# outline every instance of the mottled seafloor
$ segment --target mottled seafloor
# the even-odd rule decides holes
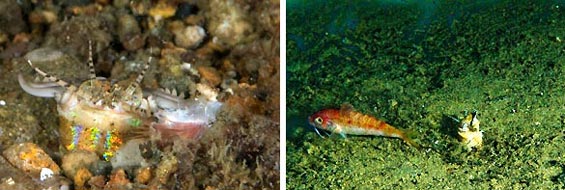
[[[367,1],[336,2],[288,1],[287,6],[287,149],[287,188],[292,189],[565,189],[565,43],[565,1],[382,1],[371,3]],[[307,116],[323,108],[338,108],[343,103],[350,103],[360,112],[377,117],[399,128],[412,131],[415,141],[427,148],[419,151],[396,138],[348,136],[345,140],[336,134],[329,138],[320,138],[306,121]],[[457,123],[454,119],[460,119],[473,110],[478,110],[484,137],[483,149],[467,152],[457,139]]]
[[[98,165],[88,168],[92,175],[73,176],[66,173],[61,173],[59,184],[46,184],[28,171],[19,168],[23,166],[7,162],[9,154],[4,153],[0,160],[0,189],[41,189],[46,188],[101,189],[276,189],[279,185],[280,166],[279,161],[279,75],[279,1],[212,0],[208,1],[186,0],[163,1],[93,0],[67,1],[1,0],[0,8],[0,153],[13,145],[28,142],[38,144],[58,166],[67,153],[59,141],[61,135],[58,131],[59,124],[56,103],[53,99],[34,97],[21,90],[16,75],[20,73],[28,80],[32,80],[38,76],[26,62],[24,56],[35,49],[44,48],[61,52],[68,58],[61,61],[36,65],[50,74],[77,85],[88,77],[88,41],[92,41],[96,75],[117,81],[134,79],[146,63],[150,65],[141,86],[145,88],[163,88],[174,89],[190,98],[196,97],[195,84],[203,84],[217,90],[219,94],[218,99],[225,104],[215,122],[200,140],[167,139],[166,143],[162,143],[156,134],[144,134],[151,137],[139,148],[150,170],[142,176],[138,160],[130,161],[133,167],[108,168],[108,164],[100,158]],[[52,59],[54,55],[34,56],[35,60]],[[196,33],[189,27],[200,27],[205,33]],[[16,159],[25,159],[16,155]]]

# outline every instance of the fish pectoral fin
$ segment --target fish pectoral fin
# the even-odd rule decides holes
[[[332,134],[339,134],[341,137],[346,138],[347,138],[346,133],[342,130],[341,126],[337,125],[331,125],[334,126],[331,130]]]

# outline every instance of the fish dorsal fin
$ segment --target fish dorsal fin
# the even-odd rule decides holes
[[[354,111],[354,107],[352,105],[348,103],[345,103],[341,105],[340,112],[345,113],[346,113]]]

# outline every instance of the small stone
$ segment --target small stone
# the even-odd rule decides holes
[[[40,172],[40,181],[44,181],[52,177],[53,177],[54,173],[51,169],[47,168],[42,168]]]
[[[208,31],[214,36],[213,41],[218,43],[223,46],[232,47],[244,41],[251,36],[249,34],[253,32],[253,27],[248,19],[245,11],[240,7],[232,1],[211,0],[207,2],[209,2],[207,14],[206,15],[208,23]]]
[[[175,39],[175,44],[178,46],[185,48],[197,48],[206,36],[206,33],[204,29],[200,26],[188,26],[183,29],[174,31]]]
[[[76,173],[76,175],[72,178],[74,178],[74,182],[75,184],[78,188],[83,187],[86,183],[92,176],[91,172],[87,169],[83,167],[84,168],[79,169]]]
[[[29,177],[23,173],[20,169],[16,168],[11,164],[5,158],[0,156],[0,189],[4,190],[11,189],[9,190],[16,189],[42,189],[42,186],[36,183],[37,181]]]
[[[53,23],[58,20],[56,13],[52,11],[46,10],[34,10],[34,11],[30,13],[28,20],[33,24],[49,24]]]
[[[144,143],[144,141],[142,140],[134,139],[136,140],[131,140],[127,142],[116,152],[114,157],[110,160],[113,168],[129,168],[138,167],[143,165],[147,165],[147,164],[141,154],[141,152],[139,148],[140,144]]]
[[[214,86],[214,87],[220,84],[222,80],[222,79],[219,72],[214,68],[209,66],[201,66],[197,68],[197,69],[201,77],[205,80],[211,85],[209,86]]]
[[[96,188],[100,189],[104,188],[106,181],[105,182],[105,177],[103,175],[99,175],[91,178],[90,179],[88,182],[88,183],[93,189],[97,189],[93,187],[98,187]]]
[[[30,34],[26,33],[19,33],[15,35],[13,39],[13,43],[26,43],[30,41],[32,37],[31,36]]]
[[[124,170],[123,169],[119,169],[111,176],[109,181],[108,182],[105,187],[105,189],[126,189],[126,188],[130,183],[130,182],[127,178],[127,176]]]
[[[7,34],[1,31],[0,32],[0,45],[1,45],[9,41],[9,38]]]
[[[151,167],[142,167],[144,168],[140,168],[137,170],[137,174],[135,180],[136,183],[145,184],[147,184],[151,178],[152,177],[151,172],[152,172]]]
[[[48,154],[43,151],[40,147],[33,143],[23,143],[17,144],[11,146],[3,152],[4,157],[13,165],[23,171],[28,175],[39,180],[41,172],[43,168],[48,168],[56,175],[60,174],[60,169],[58,165],[54,162]]]
[[[99,160],[99,159],[96,153],[92,152],[84,151],[74,151],[64,155],[62,159],[62,167],[64,172],[66,176],[72,177],[77,175],[77,171],[82,168],[87,168],[92,164]]]
[[[129,5],[130,3],[130,1],[128,0],[115,0],[112,2],[114,7],[119,8],[123,8]]]
[[[157,22],[161,20],[161,19],[165,19],[174,16],[174,15],[176,11],[176,5],[168,4],[167,1],[159,1],[157,4],[152,7],[149,11],[149,15]]]
[[[129,51],[133,51],[143,47],[145,44],[145,37],[141,34],[137,34],[133,35],[127,36],[121,42],[124,48]]]
[[[129,51],[133,51],[139,49],[145,45],[145,38],[141,34],[141,30],[137,21],[132,15],[128,14],[121,14],[118,18],[118,25],[117,30],[120,41],[125,49]]]
[[[200,15],[191,15],[182,20],[188,25],[201,25],[201,26],[205,24],[205,20],[204,16]]]
[[[62,58],[64,56],[63,52],[60,51],[52,48],[41,48],[28,52],[24,57],[24,58],[32,62],[52,62]]]

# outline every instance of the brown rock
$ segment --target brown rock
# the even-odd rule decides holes
[[[212,35],[215,40],[211,40],[227,47],[233,47],[236,45],[245,41],[252,36],[253,26],[251,23],[245,10],[239,6],[229,2],[220,0],[210,0],[205,15],[209,24],[207,25],[207,29]]]
[[[2,157],[0,157],[0,189],[23,190],[28,190],[41,189],[42,187],[35,183],[33,179],[27,176],[20,170],[14,167],[6,160]]]
[[[40,175],[42,168],[47,168],[53,171],[54,176],[60,174],[60,169],[58,165],[54,162],[48,154],[43,151],[40,147],[33,143],[22,143],[20,144],[16,144],[11,146],[3,152],[4,157],[13,165],[32,177],[38,179]]]
[[[119,169],[111,176],[109,181],[108,182],[105,187],[105,189],[113,190],[116,189],[129,189],[126,187],[130,185],[130,181],[127,178],[127,176],[124,170],[123,169]]]
[[[172,4],[168,4],[167,1],[160,1],[150,9],[149,10],[149,15],[157,22],[161,20],[161,19],[165,19],[174,16],[174,15],[176,11],[176,5]]]
[[[145,37],[141,34],[141,30],[137,21],[132,15],[128,14],[123,14],[118,17],[118,25],[117,30],[120,41],[125,49],[129,51],[133,51],[139,49],[145,45]]]
[[[184,22],[188,25],[203,25],[205,22],[205,18],[201,15],[191,15],[187,17],[184,20]]]
[[[85,184],[92,176],[91,172],[87,169],[83,167],[77,171],[75,176],[74,177],[74,182],[78,189],[84,186]]]
[[[100,175],[90,178],[90,180],[88,182],[89,185],[94,189],[98,188],[100,189],[104,188],[106,182],[105,181],[105,177],[101,175]]]
[[[139,34],[134,34],[136,35],[131,35],[124,37],[121,42],[124,48],[129,51],[133,51],[138,49],[144,46],[145,44],[145,38],[143,35]]]
[[[175,38],[174,40],[176,45],[180,47],[186,48],[190,48],[190,49],[198,47],[203,40],[206,36],[206,32],[205,31],[202,27],[198,26],[188,26],[180,30],[177,30],[173,31]]]
[[[151,168],[149,167],[143,167],[145,168],[140,168],[137,170],[137,174],[135,180],[136,183],[147,184],[151,178],[152,176],[151,172],[152,172]]]
[[[94,152],[82,151],[73,151],[75,152],[68,153],[63,156],[62,163],[62,167],[64,172],[66,176],[72,177],[77,175],[78,170],[82,169],[83,168],[89,168],[90,165],[99,160],[98,156]]]
[[[48,10],[37,10],[38,9],[35,10],[29,14],[28,20],[33,24],[48,24],[53,23],[58,20],[56,13],[52,11]]]
[[[210,86],[214,87],[220,84],[222,80],[222,79],[219,72],[214,68],[209,66],[201,66],[197,68],[197,69],[202,78],[207,81],[210,85]]]

